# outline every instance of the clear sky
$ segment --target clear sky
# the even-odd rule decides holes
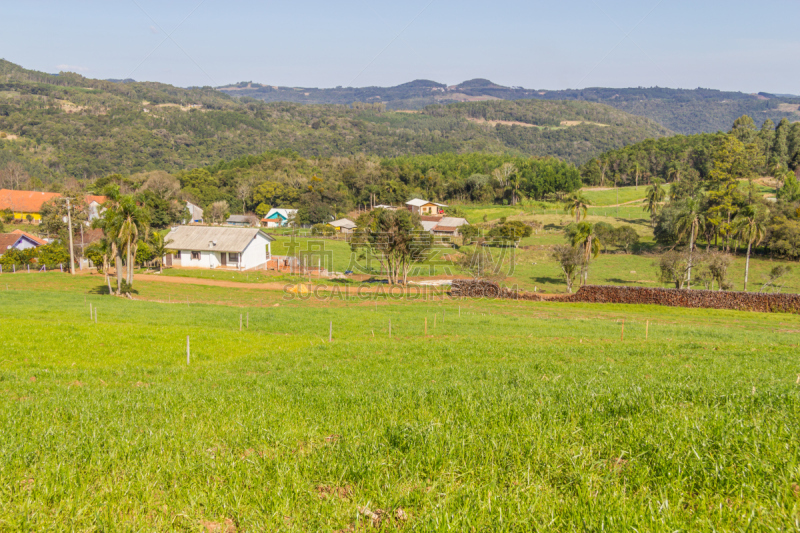
[[[800,34],[795,30],[800,13],[799,0],[584,0],[540,1],[406,0],[400,3],[371,0],[322,1],[184,0],[2,0],[0,7],[0,56],[28,68],[49,72],[71,70],[93,78],[130,78],[181,85],[219,85],[248,80],[267,84],[312,87],[394,85],[421,78],[452,84],[480,76],[504,85],[541,89],[649,86],[696,88],[800,94]]]

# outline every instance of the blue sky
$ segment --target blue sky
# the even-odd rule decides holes
[[[250,80],[267,84],[315,87],[393,85],[422,78],[453,84],[476,77],[488,78],[498,83],[538,89],[650,86],[701,88],[800,94],[800,39],[795,28],[800,12],[798,0],[726,1],[648,0],[496,1],[414,0],[384,2],[375,0],[286,2],[237,0],[103,0],[24,0],[0,6],[0,56],[28,68],[50,72],[69,69],[94,78],[131,78],[181,85],[217,85]]]

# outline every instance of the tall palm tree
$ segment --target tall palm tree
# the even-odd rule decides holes
[[[749,262],[752,246],[760,244],[766,235],[766,222],[770,211],[765,206],[748,205],[741,209],[735,218],[733,225],[736,235],[748,243],[746,259],[746,264],[744,282],[744,292],[747,288],[749,269]]]
[[[168,251],[168,246],[173,240],[166,240],[165,236],[156,231],[155,230],[150,238],[150,246],[159,265],[159,272],[162,272],[163,264],[163,259]]]
[[[581,192],[577,192],[568,197],[564,204],[565,211],[576,217],[576,223],[579,223],[581,218],[581,212],[583,215],[585,219],[588,213],[588,207],[592,204]]]
[[[638,183],[640,175],[640,171],[641,171],[640,165],[638,162],[634,162],[631,168],[631,171],[633,171],[635,176],[635,185],[638,190]]]
[[[689,232],[689,256],[687,274],[687,287],[690,289],[692,264],[692,256],[700,226],[705,224],[705,216],[701,209],[701,203],[694,198],[689,198],[686,203],[676,222],[677,227],[679,234],[679,239],[683,238]]]
[[[653,227],[655,227],[655,219],[660,210],[660,203],[666,198],[666,191],[663,186],[663,181],[659,178],[653,178],[652,183],[646,190],[646,198],[647,202],[646,209],[650,214]]]
[[[594,225],[587,222],[582,222],[577,224],[576,232],[572,235],[571,244],[575,247],[581,248],[582,252],[581,285],[585,286],[588,280],[588,269],[591,259],[595,258],[599,255],[602,248],[602,244],[595,231]]]
[[[104,217],[98,221],[96,225],[102,228],[112,247],[117,274],[117,293],[122,294],[122,257],[125,253],[127,271],[126,280],[129,287],[133,282],[133,260],[135,256],[139,234],[146,233],[149,220],[148,214],[144,209],[140,209],[132,197],[119,194],[119,189],[109,191],[109,200],[105,205]]]

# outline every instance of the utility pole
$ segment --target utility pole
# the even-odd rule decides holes
[[[71,216],[70,201],[69,197],[66,198],[69,238],[70,265],[70,271],[71,275],[75,275],[74,257],[73,240],[72,225]]]

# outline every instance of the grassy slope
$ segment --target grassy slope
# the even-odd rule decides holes
[[[384,527],[412,530],[572,530],[576,528],[653,531],[695,530],[790,529],[797,519],[798,441],[800,403],[794,362],[800,317],[651,307],[481,302],[398,302],[391,304],[284,302],[280,294],[261,291],[263,308],[249,307],[250,330],[238,333],[239,307],[169,305],[80,294],[97,285],[98,278],[46,274],[1,276],[11,291],[0,291],[0,342],[4,347],[0,386],[2,529],[69,530],[93,529],[198,530],[228,523],[242,530],[334,531],[357,525],[360,509],[404,510],[408,520]],[[251,305],[250,292],[210,287],[199,299]],[[189,289],[140,282],[140,298]],[[185,365],[185,335],[192,336],[193,363]],[[98,325],[88,322],[88,303],[99,306]],[[334,322],[334,343],[326,343],[329,320]],[[618,342],[621,317],[625,317],[625,342]],[[429,338],[422,338],[424,317],[428,316]],[[650,320],[648,342],[644,341],[645,320]]]

